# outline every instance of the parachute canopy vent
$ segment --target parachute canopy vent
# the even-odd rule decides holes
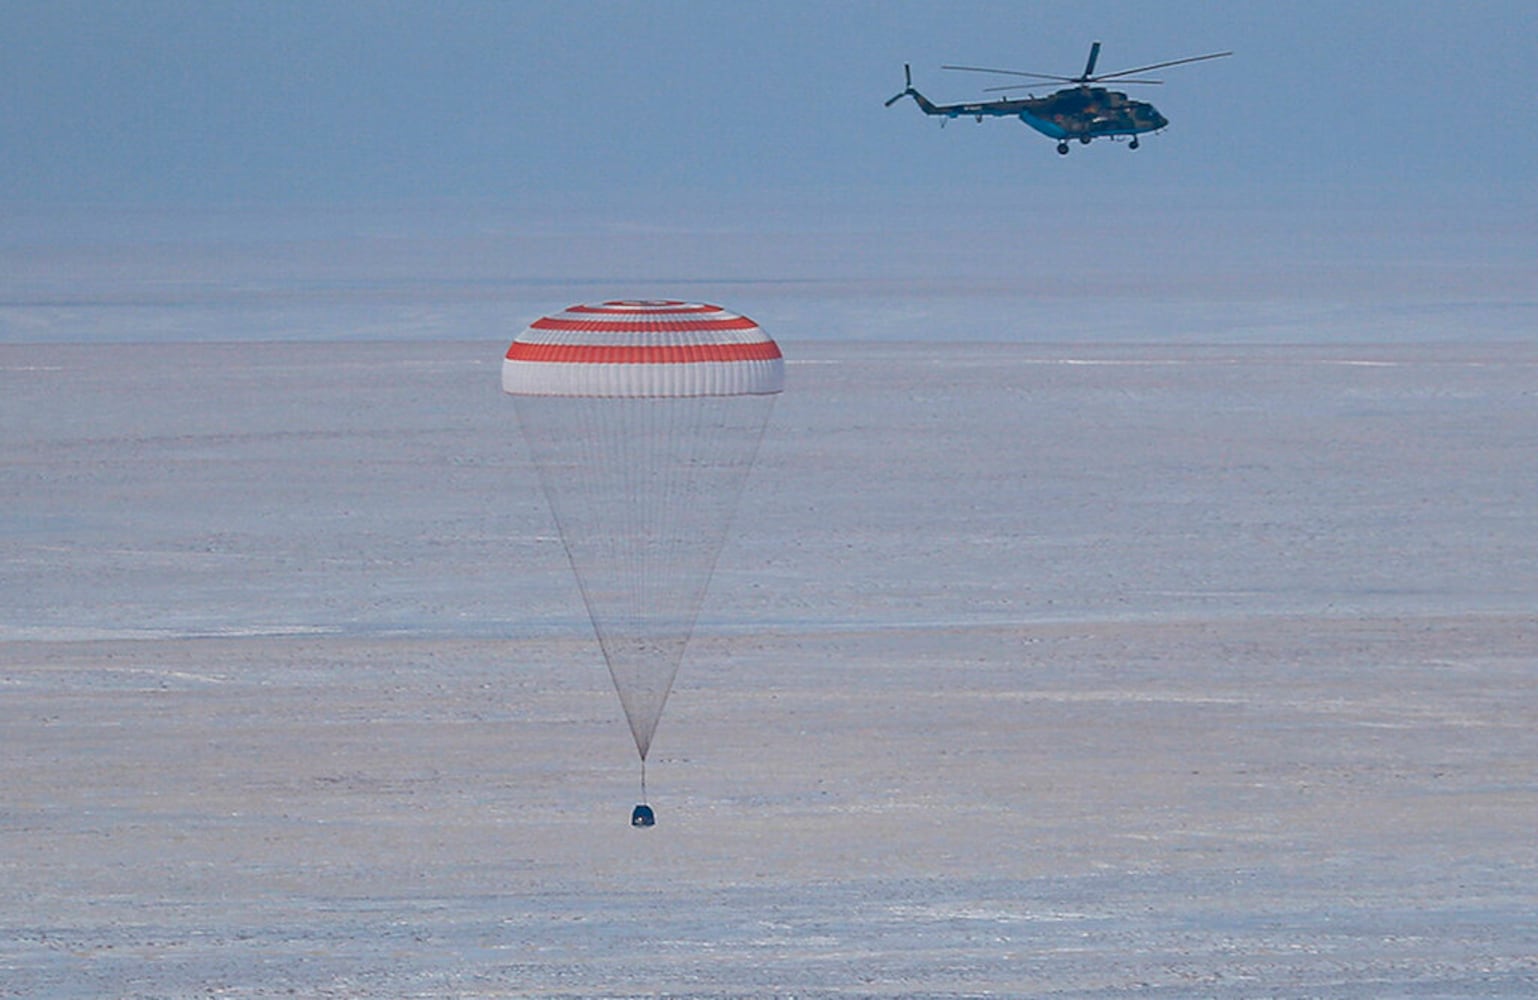
[[[592,305],[575,305],[560,313],[537,320],[515,339],[506,353],[502,373],[502,389],[512,395],[614,397],[624,398],[762,395],[779,393],[784,386],[783,359],[777,344],[750,319],[714,305],[673,300],[621,300]]]

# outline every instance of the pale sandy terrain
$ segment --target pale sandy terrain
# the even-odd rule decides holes
[[[632,831],[635,754],[496,377],[497,343],[0,346],[0,995],[26,997],[342,996],[1528,996],[1538,992],[1538,499],[1538,351],[1524,345],[1360,347],[886,346],[788,343],[790,377],[655,745],[649,779],[660,825]]]

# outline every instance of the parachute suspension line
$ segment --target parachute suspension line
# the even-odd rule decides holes
[[[515,396],[516,408],[560,538],[640,754],[644,758],[696,621],[765,432],[774,394],[728,397],[591,397]]]
[[[509,350],[503,364],[502,390],[513,395],[542,487],[636,745],[642,798],[647,796],[646,763],[655,730],[691,636],[766,427],[770,407],[784,382],[779,348],[749,320],[724,313],[719,307],[670,301],[615,301],[568,309],[572,316],[548,317],[531,325]],[[632,825],[653,826],[652,810],[642,802],[632,814]],[[674,348],[709,348],[703,355]],[[706,316],[695,330],[692,313]]]

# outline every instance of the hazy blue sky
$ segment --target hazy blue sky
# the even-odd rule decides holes
[[[838,2],[237,2],[0,0],[0,75],[0,340],[503,336],[527,318],[597,295],[716,297],[793,337],[917,338],[1119,337],[1164,339],[1531,338],[1538,323],[1538,48],[1538,2],[1459,2]],[[1136,88],[1173,122],[1139,150],[1101,142],[1060,157],[1049,140],[1008,119],[938,125],[906,101],[884,109],[911,61],[917,85],[938,102],[976,99],[992,79],[940,70],[949,61],[1072,75],[1098,38],[1106,70],[1232,48],[1233,58],[1163,71],[1165,86]]]
[[[1139,210],[1140,190],[1287,194],[1387,190],[1425,196],[1529,197],[1538,168],[1538,5],[1528,0],[1453,2],[987,2],[645,2],[220,2],[8,0],[0,6],[5,98],[0,104],[0,198],[8,202],[309,203],[460,199],[513,203],[563,193],[756,199],[878,188],[964,201],[978,185],[1021,185]],[[1094,38],[1105,43],[1101,67],[1115,69],[1225,48],[1233,59],[1166,71],[1164,87],[1135,88],[1169,116],[1173,127],[1137,152],[1106,144],[1059,159],[1048,141],[1013,121],[955,122],[942,131],[908,102],[883,110],[911,61],[919,87],[937,101],[978,98],[986,78],[938,70],[949,61],[1073,74]]]

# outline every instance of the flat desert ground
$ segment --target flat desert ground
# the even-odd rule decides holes
[[[0,345],[0,995],[20,997],[975,997],[1514,997],[1538,995],[1538,350],[1528,344],[1164,345],[800,343],[782,336],[789,373],[653,748],[647,776],[657,827],[627,826],[638,789],[635,753],[498,374],[501,342]]]

